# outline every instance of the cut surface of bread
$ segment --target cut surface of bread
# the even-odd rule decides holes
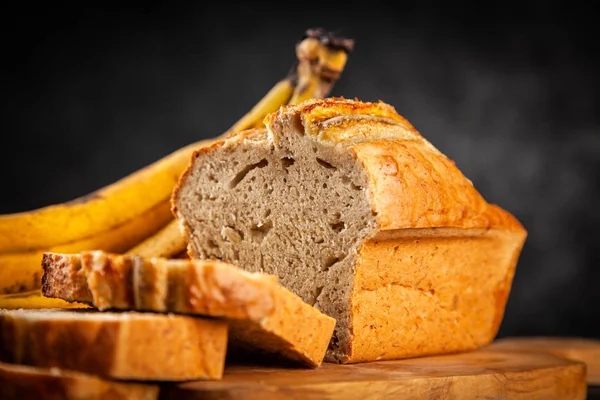
[[[57,368],[43,368],[4,363],[0,363],[0,400],[26,400],[31,399],[44,400],[158,400],[159,387],[156,385],[115,381],[102,379],[96,376]]]
[[[220,379],[223,372],[227,342],[227,326],[226,322],[192,317],[129,312],[119,313],[78,310],[47,309],[43,310],[0,310],[0,361],[11,363],[50,368],[55,367],[118,379],[165,381],[180,381],[196,379]]]
[[[44,270],[42,285],[42,292],[45,296],[89,303],[101,309],[113,309],[170,312],[226,318],[230,327],[230,342],[233,348],[275,354],[302,366],[316,367],[322,362],[336,321],[303,302],[301,298],[279,284],[273,275],[247,273],[237,267],[218,261],[150,259],[134,256],[122,256],[96,251],[75,255],[46,253],[42,262]]]
[[[282,284],[337,321],[326,361],[353,362],[410,357],[472,349],[491,342],[499,326],[526,231],[510,213],[486,202],[462,173],[389,105],[328,98],[284,107],[264,120],[267,128],[246,131],[196,151],[173,194],[173,210],[189,243],[188,253],[194,258],[226,260],[248,270],[278,275]]]

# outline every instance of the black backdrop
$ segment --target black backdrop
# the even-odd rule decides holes
[[[544,2],[487,2],[475,8],[467,3],[403,2],[392,7],[374,2],[341,5],[297,2],[261,6],[257,4],[234,5],[223,2],[191,8],[95,9],[25,9],[2,12],[1,82],[2,92],[0,213],[17,212],[69,200],[110,183],[188,143],[223,132],[288,71],[295,59],[294,46],[306,28],[320,26],[356,39],[356,48],[333,94],[389,102],[432,142],[452,159],[490,202],[496,203],[516,214],[530,233],[520,260],[500,336],[541,334],[599,337],[600,281],[597,229],[600,219],[600,56],[594,37],[599,32],[593,8],[569,2],[567,7],[550,6]]]

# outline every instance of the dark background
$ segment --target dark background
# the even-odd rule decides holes
[[[469,177],[488,201],[498,204],[515,214],[530,232],[518,268],[500,335],[554,335],[600,337],[600,277],[597,228],[600,223],[600,53],[594,38],[600,32],[593,7],[569,2],[562,7],[540,2],[515,2],[487,2],[477,7],[465,3],[405,2],[393,7],[371,2],[336,4],[297,2],[271,5],[219,3],[192,8],[94,9],[24,9],[1,13],[2,28],[0,76],[2,92],[0,213],[24,211],[84,195],[150,163],[184,145],[225,131],[289,70],[295,60],[294,46],[306,28],[320,26],[356,39],[356,48],[332,94],[390,103]]]

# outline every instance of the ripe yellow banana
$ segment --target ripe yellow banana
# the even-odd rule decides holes
[[[136,255],[148,258],[157,257],[170,258],[185,251],[187,245],[180,233],[179,227],[174,219],[170,223],[154,235],[145,240],[136,246],[127,251],[126,254]]]
[[[191,154],[198,145],[194,144],[183,148],[157,162],[91,194],[64,204],[55,205],[24,213],[0,215],[0,253],[29,251],[43,249],[79,240],[89,238],[140,217],[144,212],[169,199],[170,194],[181,172],[187,164]],[[161,225],[149,224],[145,229],[148,235],[159,229]]]
[[[45,251],[61,253],[76,253],[84,250],[97,249],[119,253],[123,252],[147,238],[146,228],[148,225],[163,226],[172,220],[169,207],[169,202],[160,202],[139,216],[123,224],[86,239],[51,247],[45,249],[19,253],[0,253],[0,293],[15,293],[39,288],[41,284],[41,263],[42,255]]]
[[[281,104],[295,104],[311,98],[323,98],[327,96],[344,69],[348,54],[353,48],[353,40],[334,36],[321,29],[307,30],[306,37],[296,47],[298,62],[296,69],[297,74],[295,78],[296,84],[292,89],[291,96],[280,96],[276,90],[272,97],[266,96],[245,116],[220,137],[237,133],[249,128],[260,127],[264,126],[263,120],[266,115],[277,110]],[[146,257],[173,257],[185,251],[187,245],[181,235],[176,221],[172,221],[164,228],[134,248],[128,251],[127,254],[134,254]],[[281,84],[287,82],[282,80]]]
[[[267,114],[274,112],[283,104],[287,104],[292,95],[296,85],[294,74],[291,74],[283,80],[277,83],[254,107],[227,131],[221,137],[259,126]]]
[[[44,297],[39,290],[34,291],[15,294],[0,296],[0,309],[17,309],[21,308],[28,309],[51,308],[89,308],[89,306],[79,303],[70,303],[60,299],[50,298]]]

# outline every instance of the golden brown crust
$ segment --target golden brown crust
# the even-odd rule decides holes
[[[439,152],[433,152],[421,143],[395,139],[384,139],[357,144],[351,148],[356,157],[363,165],[369,177],[372,201],[382,231],[413,228],[452,227],[467,229],[473,228],[523,230],[522,226],[512,215],[496,206],[488,204],[473,186],[471,182],[463,176],[454,163]]]
[[[282,355],[303,365],[315,367],[321,363],[334,328],[335,320],[321,313],[294,294],[280,285],[274,276],[263,274],[251,274],[231,265],[213,260],[187,260],[145,259],[141,257],[113,255],[97,251],[82,253],[81,257],[69,255],[54,255],[47,260],[72,260],[80,265],[86,279],[65,280],[52,278],[64,276],[63,270],[71,271],[73,267],[63,262],[55,264],[48,262],[45,270],[46,280],[49,284],[44,286],[42,294],[62,298],[63,291],[73,301],[90,300],[73,298],[73,293],[91,293],[91,303],[102,309],[141,310],[206,315],[214,317],[223,317],[233,322],[231,336],[247,346]],[[53,282],[58,282],[58,286],[48,286]],[[273,338],[269,342],[264,338]]]
[[[80,255],[49,253],[44,253],[42,260],[42,267],[44,272],[42,276],[42,291],[46,297],[57,297],[70,302],[78,301],[90,304],[92,301],[92,295],[86,283],[86,277],[81,268]],[[49,273],[50,269],[55,270],[55,273]]]
[[[53,254],[49,259],[62,260],[57,264],[48,263],[45,269],[47,283],[41,292],[46,296],[90,303],[101,310],[110,309],[133,309],[150,311],[186,313],[232,318],[249,319],[258,321],[272,313],[274,306],[273,288],[279,286],[275,277],[271,275],[248,273],[232,265],[214,260],[171,260],[159,258],[148,259],[136,256],[126,256],[95,251],[83,252],[79,255],[67,255]],[[70,271],[74,268],[64,260],[69,260],[73,263],[79,265],[81,273],[73,280],[53,278],[74,275],[62,273],[65,270]],[[72,297],[79,292],[85,297]]]
[[[267,116],[264,121],[267,128],[277,119],[293,116],[299,117],[305,129],[305,133],[336,143],[346,141],[350,139],[344,131],[344,128],[357,122],[362,118],[377,117],[391,125],[397,125],[403,127],[403,135],[412,136],[420,136],[413,126],[404,118],[399,115],[392,106],[382,102],[374,103],[349,100],[339,97],[340,98],[313,99],[294,105],[283,106],[278,111]],[[331,120],[341,116],[357,117],[344,120],[337,119],[333,125]],[[371,137],[367,134],[365,139],[375,139],[378,137]]]
[[[207,152],[222,145],[224,139],[220,140],[216,140],[209,144],[200,147],[193,152],[187,166],[183,172],[179,177],[176,183],[171,196],[171,211],[173,216],[177,218],[177,211],[176,200],[178,196],[181,189],[182,184],[186,181],[188,176],[191,172],[193,164],[200,154]]]
[[[369,240],[360,247],[354,287],[351,301],[353,340],[350,353],[345,362],[394,359],[469,350],[490,343],[498,330],[509,292],[516,264],[524,239],[524,233],[498,230],[477,231],[471,236],[466,230],[450,228],[442,232],[425,232],[433,229],[411,230],[412,235],[386,240]]]
[[[159,389],[157,385],[123,382],[102,379],[92,375],[54,368],[42,368],[19,365],[0,363],[0,397],[4,400],[22,400],[27,399],[50,400],[87,400],[91,399],[104,400],[154,400],[158,398]]]
[[[0,361],[43,367],[55,367],[120,379],[177,381],[195,379],[220,379],[223,371],[227,341],[227,324],[221,321],[170,315],[127,313],[102,313],[91,311],[39,310],[0,311]]]
[[[336,323],[335,319],[318,312],[299,297],[281,286],[273,286],[274,308],[268,318],[262,319],[259,323],[246,320],[231,320],[230,335],[234,347],[239,348],[240,343],[252,347],[253,343],[260,342],[260,350],[273,354],[278,354],[284,359],[293,361],[314,368],[319,366],[324,357]]]
[[[277,125],[277,120],[291,119],[300,121],[306,134],[314,136],[316,140],[333,144],[347,146],[366,170],[370,186],[373,208],[382,231],[412,228],[452,227],[463,228],[491,228],[524,231],[522,225],[509,213],[494,205],[488,204],[468,180],[451,161],[420,135],[411,124],[397,113],[393,107],[382,102],[372,103],[340,98],[330,98],[322,100],[311,100],[297,105],[285,106],[265,119],[267,126]]]

